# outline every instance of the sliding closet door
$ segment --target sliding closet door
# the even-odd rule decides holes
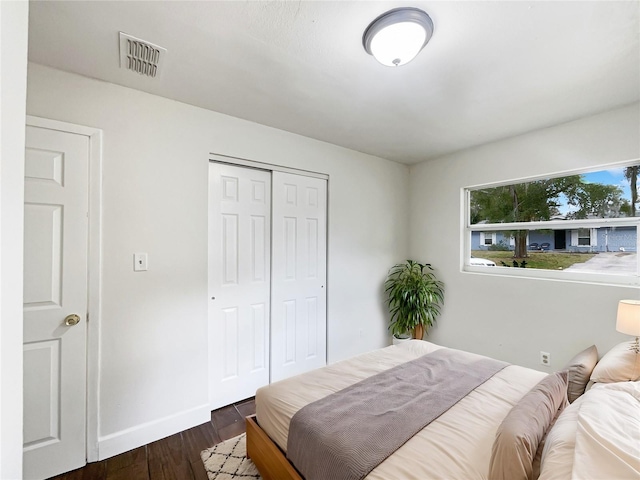
[[[210,163],[209,172],[209,289],[210,402],[212,410],[255,395],[256,389],[269,383],[269,325],[270,303],[270,238],[271,176],[270,172],[240,167]]]
[[[273,172],[272,249],[271,382],[326,365],[326,227],[327,205],[327,180],[278,172]]]

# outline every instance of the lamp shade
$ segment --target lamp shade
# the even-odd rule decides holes
[[[388,66],[399,66],[410,62],[422,49],[426,45],[433,33],[433,23],[430,17],[422,10],[407,7],[390,10],[377,18],[368,26],[363,35],[363,45],[366,52],[372,55],[382,64]]]
[[[617,315],[616,330],[621,333],[637,337],[640,336],[640,301],[636,300],[619,300]]]

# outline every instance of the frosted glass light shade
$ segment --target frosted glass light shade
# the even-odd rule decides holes
[[[398,66],[403,65],[413,60],[427,43],[433,34],[433,24],[430,17],[423,11],[415,8],[400,8],[389,11],[380,16],[369,25],[363,34],[363,45],[367,53],[371,54],[382,64],[388,66]]]
[[[639,337],[640,335],[640,301],[636,300],[621,300],[618,306],[616,328],[618,332],[629,335]]]
[[[426,36],[426,32],[420,25],[409,22],[404,22],[391,25],[381,30],[371,41],[371,51],[373,56],[382,64],[388,66],[397,66],[405,64],[414,59],[422,48]]]

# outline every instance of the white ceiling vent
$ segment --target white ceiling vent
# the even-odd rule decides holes
[[[120,41],[120,68],[128,69],[143,75],[148,76],[153,78],[159,76],[161,66],[164,62],[164,57],[166,54],[166,49],[148,42],[129,35],[122,32],[119,33]]]

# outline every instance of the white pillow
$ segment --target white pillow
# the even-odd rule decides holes
[[[640,355],[631,350],[630,347],[633,341],[621,343],[612,348],[597,364],[591,375],[590,380],[594,382],[605,383],[632,381],[636,381],[640,379]]]

